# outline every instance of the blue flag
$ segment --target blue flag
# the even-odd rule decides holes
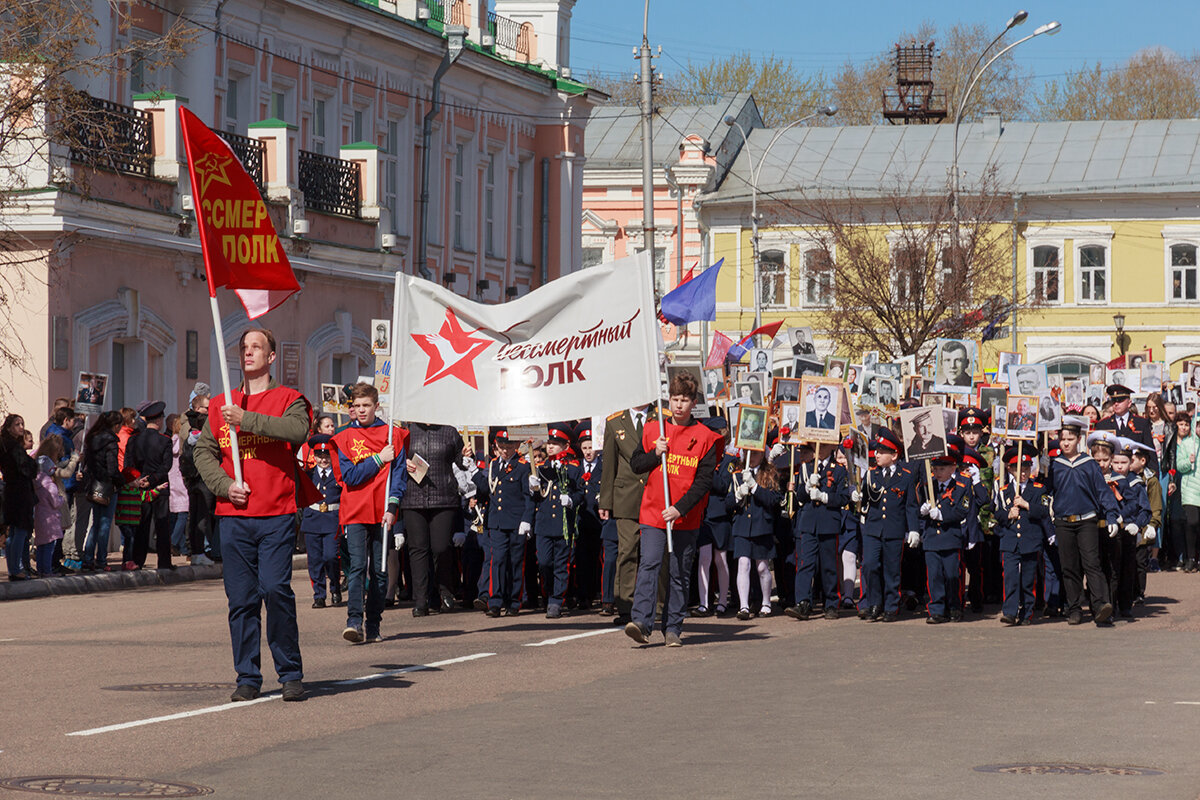
[[[682,325],[695,321],[716,321],[716,284],[720,268],[723,263],[723,258],[696,277],[681,284],[661,298],[660,315],[669,322],[676,325]]]

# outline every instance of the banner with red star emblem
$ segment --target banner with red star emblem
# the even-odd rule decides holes
[[[186,108],[180,107],[179,114],[192,188],[192,194],[210,294],[214,298],[217,287],[227,287],[238,295],[250,319],[255,319],[280,304],[300,288],[257,187],[226,142]]]
[[[519,425],[606,415],[615,410],[654,401],[660,386],[655,309],[648,256],[641,254],[566,275],[520,298],[500,305],[477,304],[437,284],[408,275],[397,275],[399,320],[393,359],[397,419],[461,426]]]

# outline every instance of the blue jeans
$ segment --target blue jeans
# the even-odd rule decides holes
[[[169,516],[170,534],[170,543],[172,547],[179,551],[179,553],[185,556],[191,555],[189,551],[187,532],[188,512],[171,512]]]
[[[49,543],[36,545],[35,549],[36,555],[37,569],[40,576],[44,578],[53,576],[53,560],[56,542]]]
[[[87,534],[81,559],[84,565],[88,567],[106,565],[111,526],[115,517],[116,503],[115,498],[107,506],[90,503],[92,519],[92,523]]]
[[[653,629],[661,568],[664,558],[669,559],[669,578],[666,602],[663,614],[665,631],[680,634],[689,599],[690,577],[695,558],[698,529],[673,531],[673,553],[667,554],[666,530],[642,524],[640,528],[640,554],[631,615],[632,619],[648,629]]]
[[[28,571],[28,554],[30,535],[30,530],[19,528],[15,526],[10,526],[6,546],[6,557],[8,572],[10,576],[16,575]]]
[[[382,572],[382,550],[383,538],[381,525],[353,523],[344,527],[345,535],[350,554],[349,565],[347,571],[347,627],[358,627],[364,624],[364,594],[366,595],[365,612],[366,621],[365,629],[368,634],[378,633],[382,616],[386,586],[386,579]],[[364,575],[366,583],[364,591]]]
[[[296,611],[295,597],[290,584],[294,543],[294,514],[265,517],[218,517],[221,534],[224,585],[228,601],[228,617],[238,685],[262,686],[260,645],[262,605],[266,605],[266,635],[280,683],[303,679]]]

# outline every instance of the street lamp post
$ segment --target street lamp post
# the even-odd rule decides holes
[[[752,228],[752,257],[754,304],[754,329],[761,327],[761,301],[758,218],[757,209],[758,180],[767,156],[784,132],[808,120],[821,115],[832,117],[839,109],[833,105],[828,105],[812,113],[795,120],[781,128],[776,132],[760,156],[756,164],[753,155],[750,151],[747,131],[732,115],[726,116],[723,121],[727,126],[736,127],[742,136],[750,163],[751,177],[750,183],[752,194],[751,224]]]
[[[1131,339],[1129,335],[1124,332],[1125,322],[1125,314],[1118,313],[1113,316],[1114,323],[1116,330],[1115,342],[1119,351],[1119,355],[1123,357],[1125,356],[1131,343]]]

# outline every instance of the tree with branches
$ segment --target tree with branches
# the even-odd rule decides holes
[[[1200,55],[1183,57],[1164,49],[1156,48],[1137,53],[1122,66],[1112,69],[1103,68],[1099,63],[1067,74],[1062,80],[1049,82],[1037,101],[1037,117],[1043,120],[1094,120],[1191,119],[1200,116]]]

